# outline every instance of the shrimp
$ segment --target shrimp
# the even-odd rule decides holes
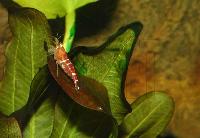
[[[54,59],[56,60],[56,64],[60,66],[63,70],[73,81],[75,88],[78,92],[79,88],[79,84],[78,86],[79,79],[78,81],[78,76],[74,67],[74,66],[70,60],[64,48],[62,43],[59,43],[57,40],[56,42],[56,46],[54,50]]]

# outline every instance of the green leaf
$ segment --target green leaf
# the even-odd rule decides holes
[[[35,108],[35,105],[36,107],[39,101],[40,103],[40,99],[41,101],[44,96],[45,96],[47,92],[49,87],[52,86],[52,78],[50,73],[49,72],[48,67],[46,64],[45,66],[41,68],[37,74],[35,76],[31,84],[30,92],[27,104],[28,109]]]
[[[31,0],[33,1],[27,0],[12,0],[24,7],[29,7],[34,8],[44,13],[48,19],[54,19],[59,16],[60,17],[62,17],[71,12],[74,12],[76,9],[81,7],[87,4],[98,1],[96,0],[43,0],[42,2],[37,0]]]
[[[11,44],[7,47],[6,51],[7,63],[5,77],[1,83],[0,94],[1,101],[0,99],[0,111],[7,115],[8,115],[17,110],[21,108],[27,101],[30,89],[31,82],[37,72],[38,72],[39,68],[43,67],[47,62],[46,56],[46,52],[44,49],[44,42],[46,42],[48,46],[50,42],[49,35],[49,30],[47,22],[44,16],[37,11],[32,9],[15,9],[13,13],[9,13],[9,24],[11,28],[13,34],[13,38]]]
[[[55,112],[54,125],[51,137],[52,138],[64,137],[69,138],[89,138],[93,137],[98,138],[104,138],[108,137],[112,138],[116,138],[118,130],[116,129],[117,125],[114,119],[111,117],[103,113],[94,111],[95,110],[90,110],[86,108],[82,107],[74,102],[68,97],[63,93],[61,93],[58,98],[57,101],[55,108]]]
[[[127,113],[129,108],[129,106],[125,100],[124,99],[123,86],[124,88],[124,79],[130,57],[133,49],[136,36],[136,31],[135,27],[141,27],[140,24],[132,24],[128,26],[121,29],[113,36],[103,45],[100,47],[96,49],[92,49],[86,48],[85,53],[81,53],[77,56],[75,58],[75,65],[78,72],[80,76],[86,76],[96,80],[101,83],[105,86],[108,92],[108,95],[112,114],[119,124]],[[93,54],[92,51],[97,51]]]
[[[116,121],[113,123],[113,127],[109,135],[109,138],[119,138],[118,135],[118,125]]]
[[[32,115],[28,124],[25,128],[25,130],[23,133],[24,138],[31,138],[29,137],[36,138],[40,137],[43,138],[49,138],[50,135],[53,128],[54,109],[54,105],[50,96],[48,95],[51,93],[52,87],[49,86],[52,85],[50,74],[48,71],[48,67],[46,66],[44,66],[35,76],[33,80],[31,85],[31,89],[29,97],[27,104],[27,108],[28,108],[27,112],[29,113],[34,112],[34,114]],[[46,95],[49,98],[44,101],[43,101]],[[42,100],[42,104],[41,102]]]
[[[0,113],[0,134],[1,138],[22,138],[21,131],[19,125],[17,121],[14,117],[7,117]]]
[[[49,138],[49,137],[51,134],[53,128],[54,110],[52,100],[49,98],[45,100],[39,108],[34,114],[31,118],[29,123],[28,124],[25,128],[24,132],[23,133],[23,137],[26,138]]]
[[[165,128],[168,124],[173,114],[174,108],[174,103],[171,97],[170,97],[164,93],[160,92],[150,92],[138,98],[131,106],[133,110],[131,113],[127,114],[123,121],[121,125],[121,129],[124,134],[127,138],[137,137],[142,138],[154,138],[158,136]]]

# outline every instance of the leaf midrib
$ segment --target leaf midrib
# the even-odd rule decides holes
[[[127,45],[127,44],[130,40],[129,41],[125,41],[125,44],[123,40],[123,42],[121,42],[123,46],[120,50],[119,54],[117,54],[115,58],[114,58],[112,63],[111,61],[111,63],[116,64],[118,57],[123,53],[125,48]],[[104,80],[107,75],[110,71],[112,67],[111,65],[110,67],[104,75],[103,74],[101,79],[100,77],[100,81]],[[134,36],[130,37],[133,39],[130,41],[134,41]],[[113,63],[113,62],[114,62],[115,63]]]
[[[161,116],[163,117],[152,126],[151,127],[149,130],[152,129],[159,124],[161,124],[159,123],[163,121],[164,118],[165,120],[165,117],[170,115],[171,113],[170,112],[164,116]],[[162,132],[162,131],[158,131],[157,129],[157,132],[155,136],[159,135],[160,132]],[[165,128],[161,129],[162,130]],[[169,121],[168,119],[167,121]],[[148,134],[148,131],[147,132]]]
[[[14,65],[13,69],[14,68],[13,72],[14,70],[13,75],[14,73],[13,78],[13,93],[12,97],[13,101],[12,99],[13,103],[13,107],[12,110],[14,113],[15,107],[15,99],[16,85],[16,61],[18,53],[17,50],[18,52],[19,40],[17,40],[17,44],[15,54],[14,60],[15,58],[14,63],[13,67]]]
[[[114,57],[112,61],[114,61],[109,63],[114,63],[112,64],[110,65],[112,66],[108,66],[108,68],[106,72],[101,76],[103,77],[99,77],[99,81],[101,82],[105,79],[107,75],[110,71],[113,65],[114,64],[116,64],[118,58],[124,50],[126,46],[124,43],[122,49],[121,48],[119,54],[117,54],[115,58]]]
[[[162,102],[160,103],[148,114],[147,115],[141,122],[140,120],[140,123],[131,131],[127,137],[127,138],[131,137],[129,136],[132,135],[143,123],[144,122],[148,119],[146,118],[149,118],[150,115],[153,114],[156,109],[160,107],[160,105],[164,103],[165,102]]]
[[[33,32],[34,28],[33,30],[33,25],[29,17],[27,17],[28,21],[29,22],[31,27],[31,32],[30,43],[30,47],[31,51],[30,49],[31,55],[31,78],[35,77],[34,76],[34,71],[35,73],[34,68],[34,62],[33,58],[34,60],[33,54],[34,56],[33,51],[33,34],[34,30]]]
[[[61,136],[60,134],[59,138],[62,138],[63,135],[65,130],[66,126],[67,125],[72,112],[74,105],[74,103],[72,103],[69,113],[66,117],[66,119],[63,126],[61,132]]]
[[[31,59],[31,79],[35,78],[34,77],[34,68],[33,53],[33,31],[34,33],[33,29],[33,25],[29,17],[27,15],[27,19],[30,24],[31,28],[31,32],[29,33],[31,34],[30,41],[30,47],[31,51],[30,49]],[[34,138],[35,136],[35,118],[33,115],[32,120],[32,125],[30,126],[32,126],[30,130],[31,135],[32,133],[31,137]]]

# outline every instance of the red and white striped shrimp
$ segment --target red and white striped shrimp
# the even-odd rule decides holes
[[[75,87],[76,90],[79,90],[78,79],[78,77],[75,69],[72,63],[68,57],[68,56],[64,48],[62,43],[58,43],[57,41],[56,46],[54,50],[54,59],[55,59],[57,64],[61,67],[66,74],[73,80]]]

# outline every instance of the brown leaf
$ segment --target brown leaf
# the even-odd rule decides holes
[[[6,59],[4,53],[4,48],[0,43],[0,82],[3,78],[4,70],[5,62],[6,64]]]
[[[0,5],[0,27],[1,25],[0,30],[0,82],[3,78],[4,72],[4,68],[6,60],[4,53],[5,53],[5,46],[10,39],[11,39],[11,34],[12,36],[8,23],[8,13],[6,9],[1,5],[1,2]]]
[[[1,138],[22,138],[22,136],[21,132],[20,127],[16,119],[17,118],[5,116],[4,114],[0,113],[0,134]]]
[[[48,59],[48,66],[51,73],[53,77],[62,88],[68,96],[72,98],[74,101],[83,106],[91,109],[104,112],[110,114],[109,102],[108,101],[107,91],[105,87],[101,84],[95,80],[87,77],[81,76],[79,76],[79,84],[80,88],[78,91],[75,89],[73,81],[68,77],[60,67],[57,68],[57,65],[53,57],[54,56],[49,56]],[[58,76],[57,74],[58,71]]]

